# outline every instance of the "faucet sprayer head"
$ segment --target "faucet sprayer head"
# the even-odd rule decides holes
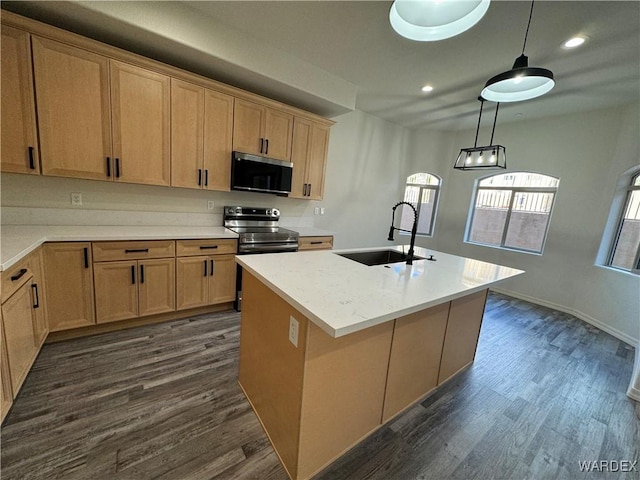
[[[394,229],[393,224],[390,228],[390,229],[388,237],[388,241],[394,241]]]

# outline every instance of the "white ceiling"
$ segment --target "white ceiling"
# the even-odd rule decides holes
[[[459,36],[438,42],[424,43],[403,39],[392,30],[387,19],[391,1],[298,1],[94,2],[1,2],[5,8],[205,74],[215,75],[222,80],[331,117],[354,107],[406,127],[458,130],[476,125],[479,104],[477,98],[487,78],[509,69],[521,50],[530,7],[530,1],[493,1],[485,17],[476,26]],[[500,106],[500,123],[640,102],[640,1],[565,1],[537,0],[526,48],[529,64],[553,70],[557,86],[542,98]],[[575,50],[562,49],[562,42],[576,34],[588,35],[589,42]],[[206,29],[208,24],[211,31],[202,33],[200,45],[188,38],[197,28]],[[137,3],[139,19],[124,11]],[[427,83],[435,87],[432,93],[422,93],[419,88]],[[278,69],[280,73],[269,72],[268,59]],[[224,49],[219,41],[223,33],[227,43]],[[260,53],[262,64],[250,53]],[[176,26],[173,32],[162,20]],[[233,39],[238,50],[231,49]]]

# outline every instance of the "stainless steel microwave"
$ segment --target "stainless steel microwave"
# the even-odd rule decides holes
[[[292,163],[276,159],[234,151],[232,155],[231,178],[231,184],[230,188],[233,190],[242,190],[276,194],[281,195],[286,195],[291,192],[293,165]]]

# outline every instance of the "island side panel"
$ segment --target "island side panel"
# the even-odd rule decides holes
[[[486,289],[452,301],[449,314],[438,381],[438,386],[474,361],[475,354],[483,316],[488,290]]]
[[[396,319],[388,371],[383,418],[383,423],[387,421],[413,403],[421,398],[438,385],[438,377],[449,311],[450,301],[440,305]]]
[[[394,320],[338,338],[331,337],[314,324],[309,322],[303,394],[298,471],[298,479],[309,478],[381,425],[387,371],[392,338]]]
[[[297,478],[298,449],[304,367],[305,347],[308,321],[292,307],[246,270],[243,273],[243,305],[241,321],[239,382],[269,437],[277,453],[291,478]],[[289,341],[289,319],[292,314],[299,322],[298,348]]]

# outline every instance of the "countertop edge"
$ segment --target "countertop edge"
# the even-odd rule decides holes
[[[189,233],[189,228],[202,229],[210,227],[179,227],[163,226],[153,227],[145,226],[141,227],[129,226],[35,226],[6,225],[2,226],[3,234],[7,230],[18,230],[23,229],[42,230],[38,232],[27,232],[32,238],[24,239],[25,247],[19,246],[15,251],[11,251],[6,261],[3,254],[0,271],[5,271],[19,262],[25,257],[47,242],[84,242],[107,241],[168,240],[184,240],[214,238],[227,239],[237,239],[239,235],[223,227],[211,227],[211,229],[224,229],[216,232],[205,233],[201,231]],[[127,232],[114,234],[98,233],[91,233],[92,228],[104,228],[126,230],[131,230],[135,232],[127,234]],[[76,230],[81,229],[86,230],[82,233],[74,232],[47,232],[46,229],[63,229],[66,228]],[[138,229],[150,230],[154,228],[161,229],[174,229],[174,232],[161,232],[157,233],[134,231]],[[181,231],[176,235],[176,229]]]

